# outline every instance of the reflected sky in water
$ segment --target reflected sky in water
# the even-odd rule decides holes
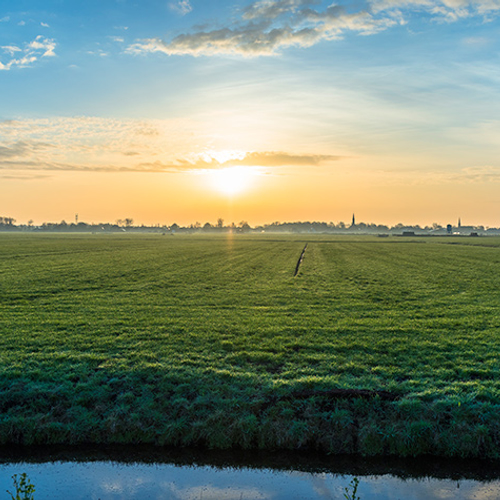
[[[90,499],[94,500],[137,499],[207,500],[297,500],[344,499],[345,488],[349,486],[353,476],[329,473],[313,473],[294,471],[275,471],[268,469],[230,468],[219,468],[207,466],[183,466],[168,464],[127,464],[115,462],[98,461],[94,462],[68,462],[0,464],[0,492],[13,491],[12,475],[26,472],[36,488],[35,500]],[[358,494],[362,500],[424,500],[465,499],[492,500],[500,498],[500,480],[488,481],[437,479],[403,479],[389,475],[359,476],[360,481]],[[0,499],[8,496],[0,493]]]

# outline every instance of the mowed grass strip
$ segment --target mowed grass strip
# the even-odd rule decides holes
[[[499,400],[500,240],[454,238],[387,239],[314,236],[290,236],[32,235],[0,236],[0,443],[152,443],[162,445],[204,445],[212,447],[312,448],[335,453],[465,456],[497,457],[500,453]],[[297,277],[292,276],[305,243],[308,248]],[[370,391],[374,397],[356,397],[356,391]],[[378,396],[383,392],[395,396],[393,401]],[[345,390],[346,398],[331,390]]]

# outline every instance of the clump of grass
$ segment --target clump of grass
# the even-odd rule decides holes
[[[26,473],[22,473],[19,477],[15,473],[12,478],[14,485],[14,492],[6,491],[10,496],[11,500],[33,500],[33,496],[35,491],[35,486],[31,482]]]
[[[359,479],[355,476],[350,483],[349,487],[345,487],[344,490],[345,490],[344,497],[347,500],[361,500],[361,497],[357,496],[357,491],[359,484]]]

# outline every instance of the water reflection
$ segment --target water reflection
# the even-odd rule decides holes
[[[82,454],[60,450],[20,450],[0,453],[0,499],[7,498],[6,490],[12,490],[11,475],[26,472],[36,488],[35,500],[84,499],[102,500],[129,499],[215,500],[261,500],[344,499],[344,492],[355,474],[360,480],[358,494],[362,500],[403,499],[407,500],[460,499],[492,500],[500,498],[500,470],[498,462],[444,461],[441,468],[436,460],[414,461],[368,460],[310,455],[267,455],[267,466],[263,455],[235,453],[229,454],[208,454],[213,457],[211,463],[206,452],[139,450],[135,449],[99,450]],[[430,477],[424,473],[425,463],[429,472],[438,477]],[[119,459],[121,453],[125,453],[127,460]]]

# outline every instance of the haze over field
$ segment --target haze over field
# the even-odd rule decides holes
[[[354,210],[357,220],[389,224],[445,224],[461,218],[463,223],[500,226],[500,141],[499,0],[370,0],[363,2],[304,0],[112,0],[64,1],[6,0],[0,10],[0,215],[16,217],[17,222],[72,219],[76,213],[87,222],[130,217],[144,224],[245,219],[253,225],[280,220],[349,221]]]

